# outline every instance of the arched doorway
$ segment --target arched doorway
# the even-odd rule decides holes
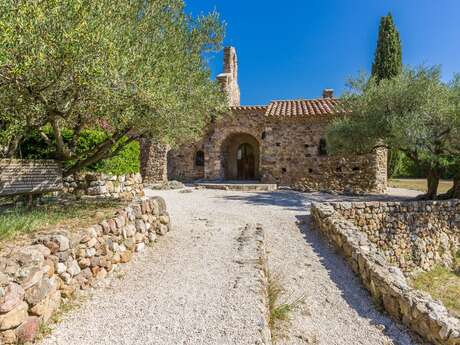
[[[249,143],[244,143],[239,146],[237,153],[237,176],[238,180],[242,180],[255,179],[255,158],[254,149]]]
[[[230,180],[253,180],[259,178],[259,157],[260,153],[259,148],[259,144],[256,138],[251,135],[244,133],[235,133],[228,136],[222,145],[221,160],[225,179]]]

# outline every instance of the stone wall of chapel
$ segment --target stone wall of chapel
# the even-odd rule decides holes
[[[209,133],[204,142],[205,160],[205,178],[211,180],[223,179],[225,175],[224,167],[222,163],[223,159],[223,148],[222,146],[227,138],[232,135],[242,133],[251,135],[258,141],[260,149],[262,146],[262,141],[261,137],[264,124],[264,116],[265,110],[253,110],[251,111],[240,111],[225,116],[221,119],[218,122]],[[257,170],[260,171],[260,165]]]
[[[292,119],[273,119],[265,117],[265,109],[241,109],[225,116],[211,126],[202,140],[195,143],[184,145],[168,153],[168,178],[172,180],[191,181],[203,178],[207,180],[221,180],[225,178],[224,157],[223,149],[227,139],[233,135],[242,133],[249,134],[257,140],[260,154],[259,165],[257,169],[263,182],[289,186],[302,191],[326,191],[363,193],[374,192],[381,193],[385,191],[387,186],[386,169],[386,151],[379,151],[378,153],[361,156],[337,156],[319,155],[320,140],[324,137],[328,121],[320,120]],[[203,150],[205,159],[205,167],[195,165],[195,155],[198,150]]]
[[[264,127],[264,138],[262,146],[262,174],[264,180],[285,185],[291,185],[306,174],[305,169],[309,169],[310,158],[318,156],[318,149],[320,140],[324,135],[325,124],[321,122],[310,122],[290,120],[274,120],[272,121],[267,121]]]
[[[204,177],[204,166],[196,166],[196,155],[198,151],[203,151],[203,140],[197,142],[180,146],[179,148],[173,149],[168,152],[168,180],[176,180],[185,182],[189,182],[205,178]]]
[[[380,193],[385,191],[387,183],[386,174],[386,152],[382,151],[378,153],[361,156],[347,156],[349,157],[321,155],[319,151],[320,141],[325,136],[325,132],[328,122],[324,121],[299,119],[284,119],[282,120],[267,120],[264,127],[263,134],[261,165],[262,181],[290,186],[303,191],[329,191],[362,193],[375,192]]]

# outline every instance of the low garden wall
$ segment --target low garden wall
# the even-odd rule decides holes
[[[460,320],[450,315],[446,308],[439,302],[434,300],[427,294],[410,287],[405,276],[399,267],[392,266],[387,260],[390,244],[397,245],[399,232],[390,226],[385,230],[381,230],[383,235],[376,239],[372,237],[373,232],[367,235],[355,222],[365,229],[365,224],[373,224],[374,218],[379,219],[383,227],[392,224],[398,224],[397,229],[403,228],[408,234],[412,228],[418,233],[413,236],[414,240],[421,238],[429,243],[437,239],[434,230],[431,234],[433,239],[429,239],[430,232],[422,232],[422,228],[431,228],[435,222],[436,215],[429,221],[430,212],[426,207],[430,203],[416,202],[411,204],[399,203],[385,203],[375,204],[355,203],[330,204],[326,203],[315,203],[312,207],[312,216],[316,228],[320,230],[343,255],[350,264],[354,272],[359,275],[364,285],[370,292],[375,302],[383,306],[388,313],[395,319],[403,323],[429,341],[435,344],[450,345],[460,345]],[[453,230],[458,232],[458,204],[456,200],[441,206],[444,221],[451,220],[457,225]],[[440,222],[438,228],[447,233],[447,224]],[[400,237],[409,245],[411,240]],[[375,207],[376,215],[372,214],[371,207]],[[402,213],[405,207],[409,207],[406,213]],[[425,208],[422,213],[423,204]]]
[[[137,196],[144,196],[142,176],[138,173],[122,175],[118,176],[100,173],[83,173],[69,176],[64,179],[64,193],[70,193],[82,196],[101,198],[110,198],[131,200]]]
[[[371,202],[335,203],[331,204],[345,219],[349,220],[367,235],[368,239],[377,246],[389,263],[396,265],[406,273],[410,273],[419,269],[428,271],[436,265],[452,266],[455,254],[460,248],[460,200],[448,200],[444,201],[418,201],[388,202]]]
[[[336,193],[362,194],[375,193],[380,194],[385,192],[387,188],[387,155],[385,150],[379,150],[377,153],[357,156],[324,156],[312,157],[307,159],[308,165],[302,169],[302,174],[295,181],[292,185],[294,189],[306,192],[322,191]]]
[[[57,310],[63,298],[68,298],[78,290],[93,286],[98,280],[103,279],[118,265],[130,261],[134,253],[143,251],[146,244],[153,243],[158,235],[163,235],[170,230],[170,219],[163,199],[155,197],[134,202],[117,212],[114,218],[108,219],[88,228],[73,232],[58,231],[38,234],[29,245],[9,249],[0,255],[0,344],[26,343],[36,338],[40,323],[46,323]]]

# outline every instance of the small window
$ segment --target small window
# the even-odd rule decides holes
[[[321,138],[319,144],[318,151],[318,155],[321,156],[326,156],[328,154],[327,149],[327,143],[325,138]]]
[[[200,150],[196,152],[195,159],[195,165],[200,167],[204,166],[204,152]]]
[[[263,131],[261,137],[262,140],[265,140],[266,138],[266,133],[267,132]]]

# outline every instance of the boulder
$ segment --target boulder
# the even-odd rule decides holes
[[[42,278],[44,274],[43,268],[35,266],[33,267],[24,267],[20,269],[16,276],[18,281],[19,282],[20,282],[22,286],[25,290],[33,286],[39,282]]]
[[[0,331],[11,329],[16,327],[23,323],[28,317],[28,306],[26,302],[22,301],[13,309],[7,313],[0,315]]]
[[[25,295],[25,299],[30,306],[33,306],[44,300],[46,298],[57,289],[57,283],[55,279],[45,277],[37,284],[31,288],[26,291]]]
[[[41,244],[34,245],[20,248],[17,248],[12,258],[14,260],[21,266],[31,266],[36,265],[38,266],[42,264],[46,256],[51,254],[50,250]]]
[[[31,313],[35,315],[40,317],[46,323],[50,318],[57,308],[59,307],[61,299],[61,295],[60,291],[56,291],[50,295],[45,299],[30,309]]]
[[[38,317],[31,316],[26,319],[16,330],[17,341],[22,344],[29,342],[33,342],[37,335],[38,334],[40,322]]]
[[[67,271],[72,277],[80,273],[81,271],[80,266],[79,266],[77,261],[76,260],[72,260],[68,263],[67,267]]]
[[[12,310],[16,307],[23,301],[25,293],[24,289],[19,285],[15,283],[10,283],[5,290],[5,294],[1,300],[0,307],[0,313],[6,313]]]

